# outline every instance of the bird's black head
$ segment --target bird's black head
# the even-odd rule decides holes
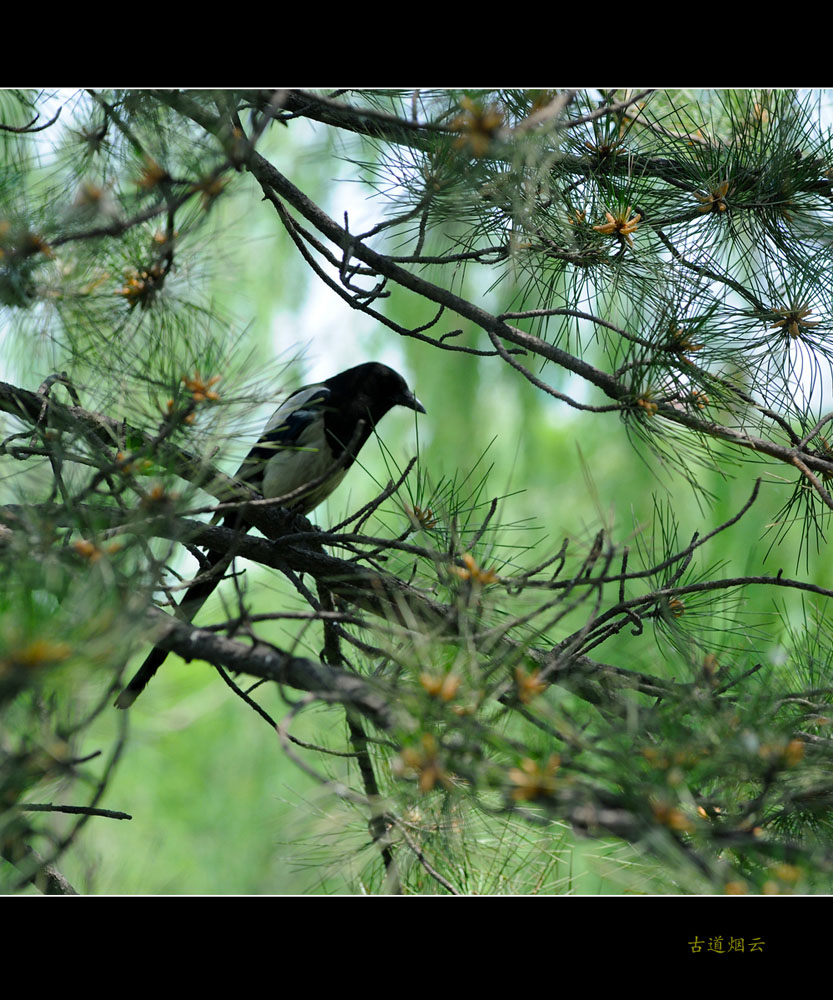
[[[351,405],[357,418],[368,417],[375,425],[394,405],[401,405],[422,413],[426,412],[424,407],[410,390],[402,376],[389,366],[376,362],[372,362],[359,365],[330,378],[325,383],[338,398],[351,401]]]
[[[350,441],[357,440],[351,451],[354,458],[383,416],[394,406],[401,405],[422,413],[426,412],[424,407],[410,390],[401,375],[389,366],[375,362],[361,364],[329,378],[323,383],[331,390],[325,421],[326,429],[334,455],[338,456]]]

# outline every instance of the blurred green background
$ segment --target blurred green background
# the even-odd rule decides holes
[[[602,526],[619,542],[652,528],[655,494],[673,504],[684,544],[695,530],[705,534],[745,503],[763,467],[750,462],[728,468],[728,476],[705,472],[700,485],[716,499],[709,504],[678,477],[640,458],[617,415],[578,413],[539,392],[498,359],[447,353],[376,326],[367,316],[354,312],[307,269],[248,175],[235,177],[235,193],[219,202],[212,226],[224,249],[211,277],[212,302],[258,373],[279,372],[274,400],[246,418],[251,431],[218,460],[231,472],[283,392],[365,360],[380,359],[400,369],[428,411],[416,421],[410,412],[391,412],[379,430],[386,449],[371,440],[358,467],[311,519],[326,527],[370,499],[388,479],[391,461],[401,467],[418,451],[422,473],[434,481],[476,468],[478,477],[489,470],[484,497],[500,496],[497,558],[538,559],[546,549],[556,550],[565,536],[584,546]],[[208,665],[170,658],[129,714],[130,738],[101,806],[131,813],[132,821],[92,819],[58,866],[79,890],[96,894],[362,892],[361,870],[369,856],[364,819],[285,758],[275,733],[227,689]],[[675,891],[660,871],[621,843],[580,841],[558,824],[545,834],[513,826],[502,834],[479,819],[466,849],[480,855],[483,892],[570,892]],[[337,220],[348,209],[353,232],[378,219],[378,206],[325,130],[298,121],[291,129],[274,129],[265,137],[263,153]],[[793,488],[778,469],[765,475],[762,498],[749,514],[709,550],[709,559],[725,562],[727,575],[794,570],[798,554],[795,538],[770,550],[767,527]],[[341,711],[321,708],[302,715],[292,734],[316,744],[342,745],[345,729]],[[5,379],[34,389],[58,360],[45,352],[6,350]],[[245,578],[253,612],[266,611],[295,596],[272,576],[250,568]],[[430,305],[398,291],[384,305],[389,316],[406,326],[424,323],[434,313]],[[463,290],[497,313],[509,307],[507,286],[488,291],[488,275],[467,271]],[[87,753],[111,742],[119,718],[107,712],[87,735]],[[625,666],[658,656],[652,631],[628,642]],[[772,611],[773,594],[749,592],[743,609],[752,623]],[[833,579],[827,564],[815,559],[811,581],[829,587]],[[261,699],[276,719],[289,710],[274,691]],[[463,342],[488,347],[486,336],[464,326]],[[447,316],[434,331],[438,335],[457,327],[459,317]],[[320,636],[303,636],[299,644],[315,655]],[[210,620],[222,597],[216,594],[199,620]],[[284,361],[298,355],[291,372],[281,372]],[[564,392],[583,390],[554,382]]]

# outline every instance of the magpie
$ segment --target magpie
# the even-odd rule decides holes
[[[381,418],[394,406],[400,405],[421,413],[427,412],[398,372],[383,364],[371,362],[353,367],[319,383],[304,386],[289,396],[268,421],[263,434],[245,458],[235,478],[249,486],[266,498],[287,498],[284,506],[297,513],[308,514],[329,496],[342,480]],[[188,588],[177,610],[178,617],[191,621],[218,584],[231,558],[209,551],[207,577]],[[129,708],[165,660],[167,652],[154,648],[133,678],[118,696],[114,706],[121,709]],[[225,516],[224,524],[249,530],[236,513]]]

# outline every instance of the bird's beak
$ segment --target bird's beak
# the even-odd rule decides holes
[[[423,414],[427,412],[424,407],[412,392],[405,392],[397,401],[399,404],[412,409],[415,411]]]

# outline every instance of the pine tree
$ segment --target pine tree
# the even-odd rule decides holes
[[[272,752],[296,764],[360,832],[348,889],[418,893],[566,891],[558,853],[603,843],[619,882],[642,891],[710,893],[831,891],[833,660],[832,582],[823,557],[831,509],[833,348],[833,145],[819,95],[787,91],[273,91],[0,92],[0,298],[4,336],[0,624],[0,824],[5,886],[74,892],[60,866],[77,848],[82,827],[125,815],[100,803],[132,796],[116,765],[131,753],[126,714],[113,710],[112,699],[154,642],[222,681],[251,711],[235,714],[237,726],[278,732]],[[305,335],[275,361],[250,327],[256,308],[235,283],[252,260],[272,285],[328,289],[328,334],[313,350],[339,356],[343,329],[353,316],[376,331],[356,360],[396,356],[429,411],[418,429],[429,441],[411,461],[379,427],[382,478],[374,495],[341,518],[294,514],[231,479],[242,442],[256,438],[265,406],[301,383]],[[190,624],[174,607],[189,583],[217,572],[204,551],[224,555],[221,597]],[[372,225],[352,222],[345,185],[318,182],[341,171],[371,194]],[[514,518],[518,492],[534,488],[547,498],[535,511],[557,543]],[[512,441],[483,456],[480,444],[510,427],[519,434],[513,479]],[[571,503],[584,512],[586,531],[563,538],[561,518]],[[631,493],[651,514],[602,513]],[[429,442],[435,431],[456,444],[441,457]],[[216,522],[232,511],[257,533]],[[598,437],[617,442],[614,461]],[[320,870],[342,860],[334,848]]]

